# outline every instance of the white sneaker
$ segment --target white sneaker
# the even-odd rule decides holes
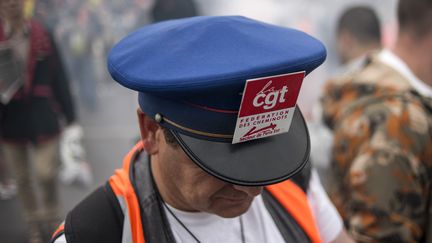
[[[0,183],[0,200],[7,200],[11,199],[16,196],[17,192],[17,187],[15,183],[16,182],[11,181],[6,184],[7,183]]]

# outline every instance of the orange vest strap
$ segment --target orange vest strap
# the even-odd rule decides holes
[[[134,147],[126,156],[123,161],[123,168],[116,170],[114,175],[109,178],[109,183],[114,193],[117,197],[123,197],[126,203],[127,208],[130,221],[131,232],[132,236],[133,243],[145,243],[144,234],[142,226],[139,203],[133,187],[129,177],[130,168],[134,155],[138,152],[143,151],[143,146],[142,142],[138,142]]]
[[[303,190],[293,182],[289,180],[277,184],[268,186],[266,188],[293,217],[296,221],[303,229],[313,243],[322,243],[318,230],[308,202],[307,197]],[[142,226],[140,211],[138,200],[129,177],[130,167],[135,154],[143,150],[143,145],[140,141],[126,156],[123,162],[123,168],[116,170],[114,175],[109,178],[109,183],[114,193],[117,197],[123,197],[126,203],[130,222],[133,243],[145,243],[144,234]]]
[[[265,187],[293,217],[306,233],[313,243],[318,243],[322,242],[317,228],[316,223],[311,211],[308,201],[307,196],[303,190],[293,182],[290,180],[286,180],[286,181],[276,184]]]
[[[54,242],[62,233],[63,235],[64,229],[64,223],[61,223],[59,226],[52,235],[51,238],[51,242]]]

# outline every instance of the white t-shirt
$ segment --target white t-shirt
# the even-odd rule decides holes
[[[242,242],[241,235],[240,217],[243,223],[243,229],[245,241],[249,243],[276,242],[284,242],[282,236],[276,226],[269,213],[266,209],[261,195],[256,197],[248,211],[239,217],[231,218],[223,218],[213,214],[198,212],[200,213],[193,213],[180,211],[170,207],[173,212],[179,219],[196,237],[200,242],[211,243],[219,243]],[[174,236],[177,243],[186,243],[197,242],[192,237],[166,209],[165,210]]]
[[[233,243],[237,243],[241,242],[241,234],[240,217],[232,218],[224,218],[211,214],[201,212],[197,213],[184,212],[171,207],[170,208],[176,216],[201,242],[210,243],[214,242]],[[334,206],[330,201],[320,182],[319,178],[315,170],[313,170],[307,195],[311,209],[316,221],[319,232],[323,242],[332,242],[339,234],[343,228],[342,221]],[[245,242],[251,243],[255,242],[259,243],[266,242],[284,242],[283,238],[271,216],[265,206],[261,195],[255,198],[249,210],[241,216],[243,227]],[[195,242],[191,235],[187,232],[171,214],[165,209],[172,231],[177,242],[182,243],[186,243]],[[55,241],[55,243],[66,243],[65,237],[63,236]]]
[[[171,207],[170,208],[177,217],[201,242],[210,243],[237,243],[241,242],[241,236],[240,217],[232,218],[223,218],[212,214],[204,213],[193,213],[181,211]],[[343,229],[342,220],[333,205],[330,201],[320,182],[317,172],[313,170],[307,197],[318,227],[323,242],[330,242],[334,240]],[[241,216],[243,223],[243,229],[245,238],[245,242],[251,243],[274,242],[284,242],[283,238],[271,216],[265,206],[261,195],[255,198],[249,210]],[[192,237],[169,212],[165,209],[169,221],[176,241],[180,243],[185,243],[196,242]]]

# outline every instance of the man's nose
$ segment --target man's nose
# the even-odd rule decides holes
[[[247,193],[250,196],[254,197],[258,195],[262,192],[263,187],[261,186],[257,187],[247,186],[233,185],[233,188],[240,191]]]

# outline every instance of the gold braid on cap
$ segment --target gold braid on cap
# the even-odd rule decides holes
[[[166,122],[171,125],[185,131],[189,132],[193,134],[209,137],[213,138],[217,138],[232,139],[233,137],[233,135],[223,134],[219,134],[211,133],[200,131],[186,127],[185,127],[174,122],[170,120],[158,113],[155,116],[155,120],[159,123],[163,121]]]

